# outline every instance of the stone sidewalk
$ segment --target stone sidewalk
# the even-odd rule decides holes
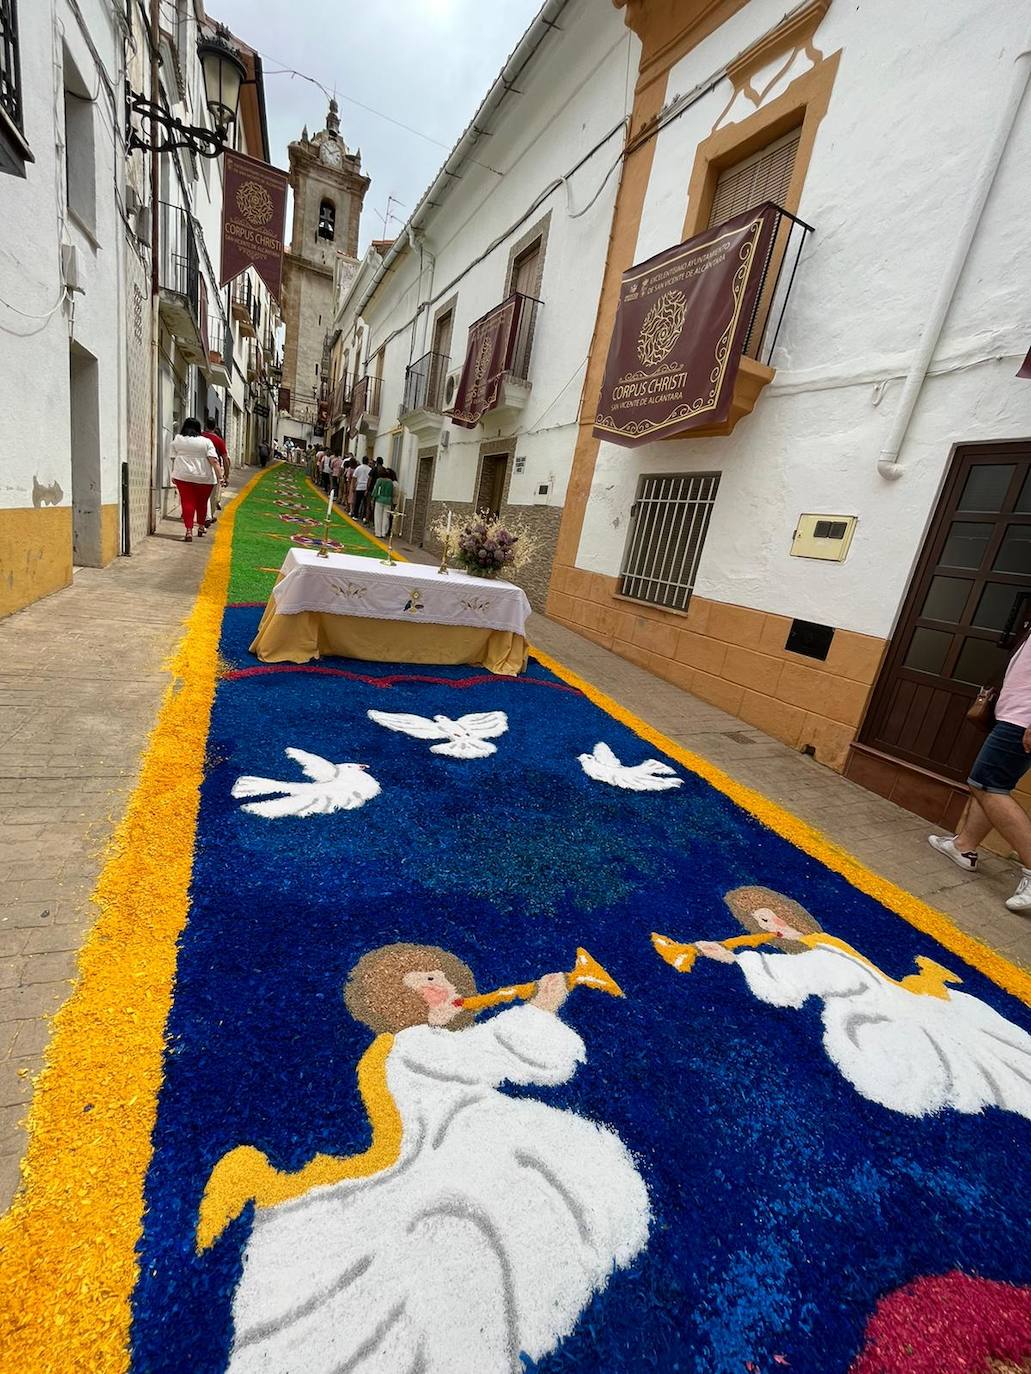
[[[6,1207],[17,1184],[26,1109],[49,1031],[49,1019],[71,990],[77,950],[92,918],[90,896],[108,839],[124,808],[169,675],[164,667],[191,609],[210,545],[179,543],[180,526],[167,522],[137,553],[102,570],[79,570],[71,587],[0,622],[0,1095],[0,1210]],[[988,855],[977,879],[960,872],[927,848],[927,824],[730,716],[540,616],[531,618],[532,642],[678,742],[814,825],[864,863],[951,916],[960,927],[1004,952],[1016,962],[1031,966],[1031,920],[1008,913],[1002,903],[1015,884],[1016,866]],[[425,560],[420,551],[405,549],[406,556]]]

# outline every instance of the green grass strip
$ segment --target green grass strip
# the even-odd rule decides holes
[[[318,539],[324,527],[326,499],[312,490],[302,469],[283,464],[268,469],[238,507],[234,523],[231,570],[228,597],[229,602],[266,601],[271,593],[280,567],[297,533]],[[341,545],[340,552],[382,558],[383,554],[373,541],[334,510],[329,536]],[[305,526],[283,520],[282,516],[300,516],[316,520],[318,524]],[[276,502],[296,503],[299,509],[290,509]]]

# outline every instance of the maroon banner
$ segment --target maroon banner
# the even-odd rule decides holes
[[[1031,351],[1029,351],[1027,356],[1016,374],[1019,378],[1031,379]]]
[[[278,389],[278,397],[277,406],[278,410],[289,412],[291,408],[291,391],[289,387],[280,386]]]
[[[252,265],[277,301],[281,303],[286,199],[289,181],[286,173],[230,149],[224,153],[224,182],[221,285],[226,284]]]
[[[511,367],[512,355],[518,330],[518,320],[522,297],[513,295],[471,325],[469,330],[466,355],[453,408],[446,412],[455,424],[469,429],[479,424],[484,414],[497,404],[502,379]]]
[[[369,376],[364,376],[356,384],[352,393],[348,425],[348,431],[351,435],[356,432],[363,416],[366,412],[369,383]]]
[[[772,245],[779,214],[777,207],[768,202],[629,269],[623,276],[619,306],[597,409],[594,435],[627,448],[724,422],[729,412],[738,365]]]

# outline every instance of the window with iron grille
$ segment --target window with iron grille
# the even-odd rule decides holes
[[[0,170],[24,176],[24,163],[33,161],[32,155],[24,139],[23,107],[20,71],[17,0],[0,0]]]
[[[720,173],[714,192],[710,226],[716,226],[767,201],[784,206],[792,178],[801,129],[795,128],[749,156],[724,168]]]
[[[685,610],[690,600],[719,483],[719,473],[642,476],[632,510],[627,545],[619,580],[619,592],[625,596],[671,609]]]

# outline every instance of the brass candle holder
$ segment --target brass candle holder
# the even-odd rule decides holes
[[[327,500],[327,507],[323,530],[317,557],[328,559],[329,555],[328,541],[330,536],[330,531],[332,515],[332,500]]]
[[[451,551],[450,534],[446,534],[443,540],[442,547],[441,561],[437,571],[439,575],[449,575],[449,570],[447,564]]]

